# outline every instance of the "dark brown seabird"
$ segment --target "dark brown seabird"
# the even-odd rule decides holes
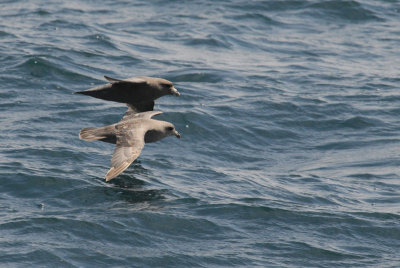
[[[80,132],[79,137],[84,140],[89,141],[99,140],[105,142],[116,144],[116,146],[111,161],[111,167],[105,176],[106,182],[117,176],[125,170],[140,154],[145,144],[146,143],[155,142],[169,136],[175,136],[178,138],[182,137],[175,128],[173,124],[163,121],[151,119],[151,117],[163,113],[158,111],[148,111],[150,112],[134,113],[126,113],[125,115],[118,123],[98,128],[83,128]]]
[[[141,76],[141,77],[130,78],[122,80],[104,76],[110,83],[82,91],[74,92],[78,94],[88,95],[100,99],[124,103],[128,105],[130,112],[138,113],[148,111],[152,111],[154,107],[154,100],[155,100],[165,95],[173,95],[180,96],[178,90],[174,87],[173,83],[165,79]]]

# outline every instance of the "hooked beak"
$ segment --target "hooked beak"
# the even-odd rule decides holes
[[[175,129],[174,134],[175,136],[180,139],[181,138],[181,134],[177,131]]]
[[[174,87],[172,87],[171,90],[171,94],[178,96],[180,96],[180,94],[178,90]]]

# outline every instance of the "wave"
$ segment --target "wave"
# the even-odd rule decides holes
[[[376,21],[384,21],[384,19],[379,17],[372,11],[368,9],[364,5],[357,1],[352,1],[335,0],[331,1],[323,1],[311,4],[306,7],[315,11],[319,11],[322,13],[318,16],[327,16],[333,19],[339,19],[348,21],[353,22],[361,22],[373,20]]]

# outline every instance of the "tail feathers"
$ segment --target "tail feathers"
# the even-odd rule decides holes
[[[88,141],[101,140],[107,138],[103,130],[103,128],[84,128],[80,131],[79,136],[79,138]]]

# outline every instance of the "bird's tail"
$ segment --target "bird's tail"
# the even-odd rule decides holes
[[[107,142],[116,143],[109,139],[116,135],[113,135],[112,127],[111,129],[109,125],[104,127],[92,128],[82,128],[79,134],[79,138],[84,140],[86,141],[90,141],[99,140]]]

